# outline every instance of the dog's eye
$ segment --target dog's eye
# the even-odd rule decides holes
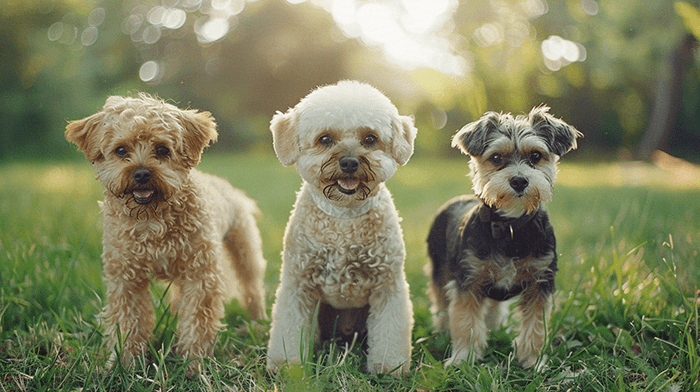
[[[489,159],[489,160],[492,164],[496,166],[500,166],[502,164],[503,160],[503,156],[500,154],[493,154]]]
[[[363,138],[363,144],[367,146],[373,146],[377,141],[377,137],[371,133]]]
[[[534,151],[530,153],[529,158],[529,162],[533,165],[537,165],[535,164],[539,163],[542,158],[542,154],[541,153],[537,151]]]
[[[170,154],[170,150],[166,147],[164,146],[160,146],[156,148],[155,151],[158,156],[165,157],[169,155]]]
[[[128,154],[127,150],[123,147],[121,146],[116,148],[115,153],[118,157],[123,158]]]
[[[334,141],[332,137],[327,135],[326,135],[319,137],[319,143],[325,146],[330,146]]]

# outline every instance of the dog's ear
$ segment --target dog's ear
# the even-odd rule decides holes
[[[104,118],[106,114],[102,111],[82,119],[70,122],[66,127],[65,136],[68,141],[78,145],[78,150],[84,153],[88,161],[95,162],[105,159],[100,148],[101,142],[101,131]]]
[[[463,127],[453,136],[451,146],[454,148],[458,148],[465,154],[472,156],[478,156],[482,155],[486,148],[489,139],[488,135],[496,130],[500,122],[500,114],[493,112],[486,112],[479,120],[469,123]]]
[[[270,123],[270,128],[273,138],[273,147],[279,160],[285,167],[290,166],[295,164],[299,156],[299,147],[296,133],[297,121],[293,109],[289,109],[287,113],[277,112],[273,117]]]
[[[571,150],[577,148],[577,143],[576,139],[583,136],[583,134],[570,125],[548,113],[549,109],[545,104],[532,109],[529,115],[530,123],[537,134],[545,140],[552,152],[560,156],[564,155]]]
[[[414,125],[414,119],[410,116],[399,116],[398,120],[393,122],[394,134],[394,139],[392,143],[392,156],[397,163],[403,166],[408,162],[414,151],[414,142],[416,137],[417,131]]]
[[[183,138],[185,163],[190,167],[196,166],[200,161],[201,155],[204,149],[211,142],[216,142],[218,135],[216,122],[210,112],[193,110],[183,110],[179,112],[179,120],[184,130]]]

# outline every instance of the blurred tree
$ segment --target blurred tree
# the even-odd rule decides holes
[[[185,98],[195,107],[204,108],[212,112],[219,122],[221,136],[215,148],[248,148],[259,142],[259,147],[269,150],[270,142],[268,128],[270,119],[277,110],[285,111],[316,86],[335,82],[347,75],[344,64],[356,43],[347,40],[339,42],[333,39],[335,26],[325,12],[308,4],[294,6],[282,0],[272,0],[246,4],[243,16],[230,26],[230,31],[216,42],[202,44],[200,35],[192,34],[164,36],[153,44],[139,43],[143,58],[158,62],[164,75],[151,89],[168,97]],[[190,17],[187,23],[193,25],[206,16]]]
[[[681,102],[683,91],[684,74],[689,67],[693,49],[697,43],[694,37],[688,33],[681,41],[674,50],[667,54],[659,69],[656,84],[656,92],[653,102],[653,109],[649,122],[648,128],[638,144],[636,155],[640,160],[651,160],[653,152],[658,149],[667,149],[670,136],[677,123],[678,114],[681,108]]]
[[[633,2],[598,2],[594,0],[567,0],[559,1],[533,0],[479,0],[461,4],[454,15],[456,41],[463,57],[469,59],[472,66],[470,74],[455,79],[453,84],[463,86],[458,89],[442,89],[443,81],[433,77],[434,86],[426,89],[448,91],[452,99],[446,100],[444,95],[431,102],[437,107],[446,110],[449,116],[466,117],[465,121],[473,121],[484,110],[524,112],[533,106],[544,102],[552,106],[552,112],[578,127],[587,136],[581,144],[612,152],[622,148],[633,151],[650,119],[652,103],[658,86],[665,86],[662,80],[655,82],[667,56],[674,51],[685,35],[685,30],[671,3],[648,0]],[[678,115],[697,119],[697,107],[681,109]],[[686,131],[700,139],[700,130],[694,126]],[[666,115],[674,117],[674,111],[665,110]],[[676,144],[671,152],[682,152]],[[696,58],[692,66],[697,70],[698,62]]]
[[[658,76],[687,33],[673,3],[648,0],[621,3],[590,0],[384,0],[368,2],[361,0],[136,0],[79,2],[74,0],[11,0],[0,7],[0,159],[67,153],[71,148],[62,138],[65,122],[98,111],[108,94],[154,93],[177,103],[211,111],[219,122],[221,137],[215,148],[271,151],[267,122],[276,110],[286,110],[316,86],[348,77],[368,81],[386,92],[403,113],[414,113],[420,130],[417,146],[419,153],[454,154],[447,141],[456,130],[488,110],[522,113],[543,102],[552,106],[552,112],[586,133],[583,151],[634,151],[645,133],[658,128],[649,124],[654,109],[676,121],[666,141],[670,153],[700,160],[700,153],[690,146],[700,143],[698,57],[694,45],[684,45],[687,62],[679,77],[683,89],[674,89],[677,103],[664,110],[652,103],[667,84]]]
[[[0,116],[3,123],[0,129],[0,159],[49,157],[64,155],[70,148],[63,137],[66,120],[89,114],[101,106],[100,102],[115,83],[133,80],[133,48],[129,45],[119,45],[118,20],[94,17],[93,4],[66,0],[56,1],[27,0],[6,2],[0,15]],[[114,12],[120,5],[109,1],[107,10],[100,8],[101,12]],[[92,45],[99,33],[102,45]]]

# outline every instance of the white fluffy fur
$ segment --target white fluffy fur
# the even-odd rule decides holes
[[[275,150],[283,165],[295,164],[303,182],[285,232],[281,281],[273,308],[267,364],[270,370],[276,370],[287,362],[304,361],[310,339],[318,340],[321,331],[311,334],[314,311],[319,301],[340,310],[370,306],[366,322],[368,345],[367,370],[372,373],[387,372],[402,373],[410,368],[412,317],[412,307],[404,271],[405,248],[397,212],[390,194],[384,183],[394,172],[399,164],[405,164],[411,156],[416,132],[411,118],[399,115],[397,110],[385,96],[369,85],[350,81],[345,81],[313,91],[294,108],[274,116],[271,125]],[[348,195],[333,190],[333,198],[323,192],[334,187],[334,176],[338,174],[359,180],[367,192]],[[348,156],[358,158],[361,162],[357,174],[344,174],[339,168],[339,158]],[[377,144],[362,143],[368,135],[376,136]],[[334,138],[332,145],[324,145],[319,140],[325,136]]]

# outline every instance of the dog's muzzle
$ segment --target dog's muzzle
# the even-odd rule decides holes
[[[339,191],[347,195],[351,195],[355,193],[359,185],[360,181],[353,177],[345,177],[337,180],[338,188]],[[354,157],[342,157],[339,161],[339,165],[343,173],[351,176],[358,170],[360,162],[358,158]]]
[[[145,187],[143,188],[135,189],[131,192],[133,196],[135,201],[139,204],[146,204],[150,203],[153,199],[155,194],[155,190]],[[151,178],[151,171],[145,168],[141,168],[136,170],[132,175],[134,181],[141,185],[145,185],[149,183]]]
[[[527,187],[529,183],[526,177],[515,176],[510,179],[509,183],[512,189],[520,195],[522,195],[524,191]]]

